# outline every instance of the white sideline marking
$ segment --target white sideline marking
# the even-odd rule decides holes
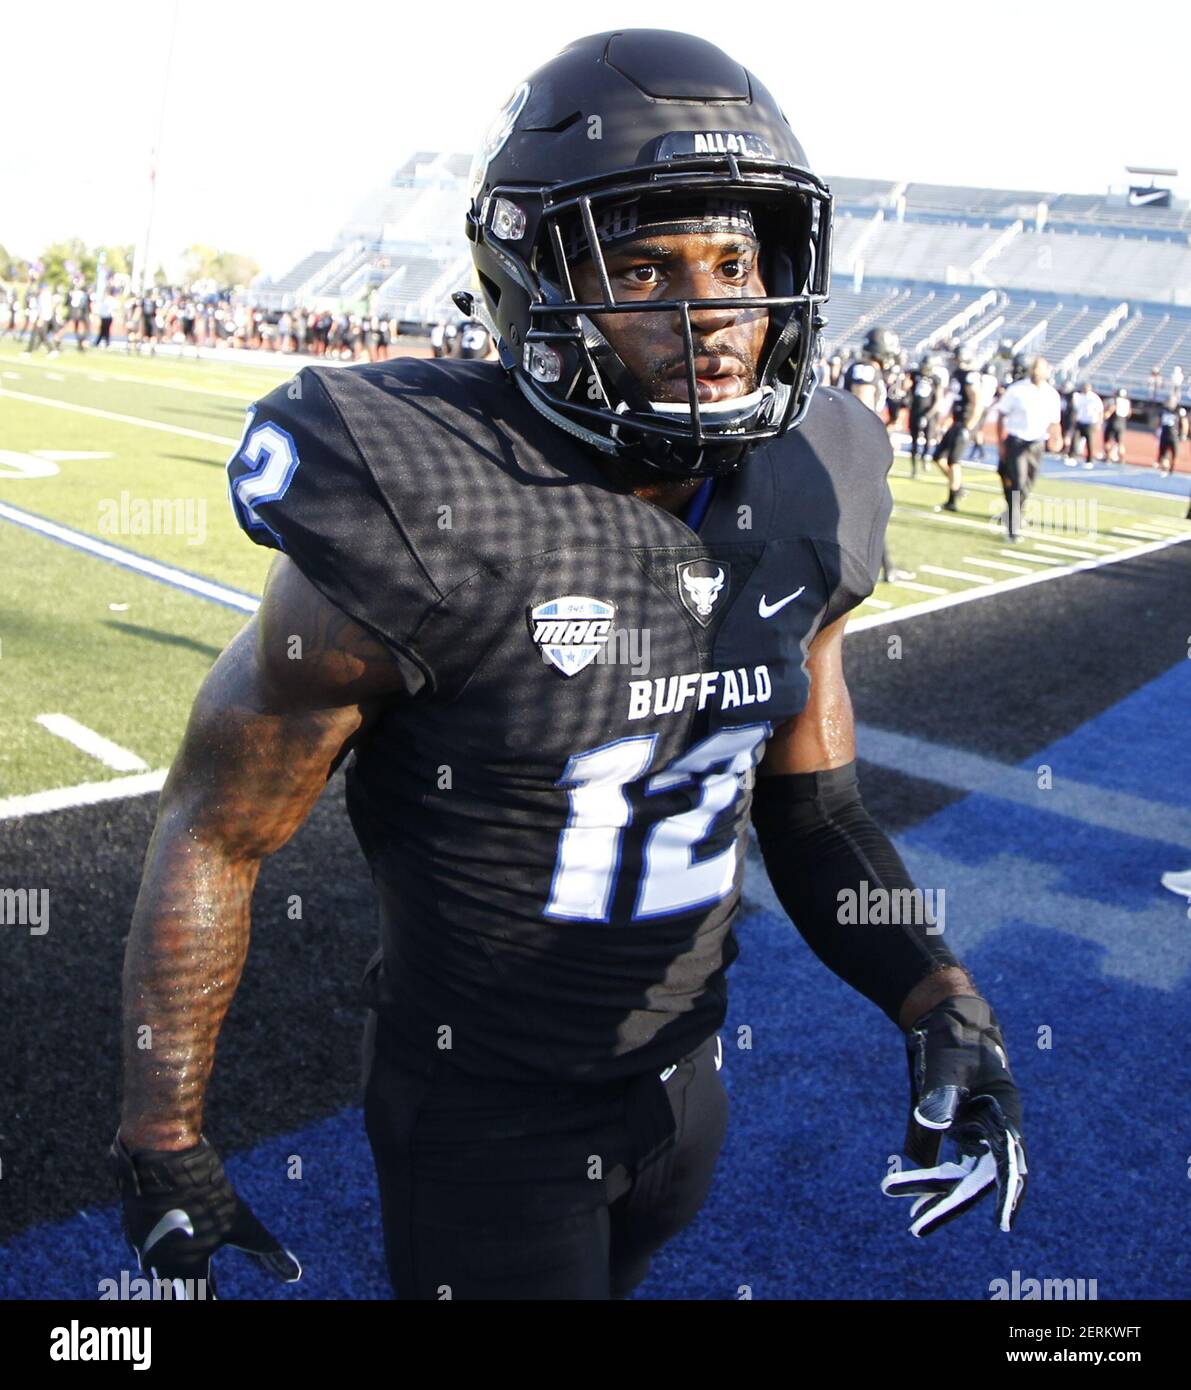
[[[913,777],[929,779],[971,794],[987,795],[1059,816],[1065,816],[1124,835],[1143,837],[1191,851],[1191,810],[1176,803],[1145,798],[1064,775],[1045,791],[1039,790],[1035,768],[1004,764],[973,752],[858,722],[855,731],[860,758]]]
[[[20,400],[52,408],[60,409],[139,427],[182,436],[233,448],[239,444],[240,439],[222,436],[178,426],[126,415],[37,395],[0,388],[0,397]]]
[[[161,790],[168,772],[163,769],[99,782],[86,783],[0,799],[0,820],[13,819],[148,794]]]
[[[63,739],[115,771],[132,773],[148,771],[148,765],[138,756],[78,722],[71,717],[60,712],[37,715],[35,722],[51,733]]]
[[[1140,530],[1121,527],[1113,527],[1109,533],[1135,539],[1139,539],[1148,540],[1154,537]]]
[[[968,556],[963,556],[963,562],[1001,571],[1005,571],[1020,574],[1032,573],[1027,566],[1015,565],[997,561]]]
[[[3,371],[0,375],[7,380],[21,380],[20,373],[11,371]]]
[[[870,597],[861,601],[861,606],[866,604],[878,609],[885,610],[894,607],[891,603]]]
[[[247,613],[255,613],[259,605],[259,599],[98,540],[90,536],[0,502],[0,520],[8,520],[70,546],[189,592],[194,593]]]
[[[929,574],[984,584],[988,582],[987,576],[926,564],[920,564],[919,571]]]

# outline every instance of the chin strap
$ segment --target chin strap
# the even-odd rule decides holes
[[[520,367],[514,367],[509,373],[524,397],[543,418],[562,431],[601,452],[613,456],[621,452],[616,442],[594,431],[586,429],[550,407],[534,389],[528,384]]]

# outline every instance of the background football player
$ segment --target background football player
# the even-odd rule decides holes
[[[910,388],[910,442],[911,476],[916,478],[919,458],[925,462],[935,442],[934,436],[943,390],[938,373],[938,361],[932,354],[927,354],[920,361],[912,376]]]
[[[981,376],[970,349],[961,344],[954,349],[951,378],[950,423],[934,450],[933,458],[948,482],[948,497],[939,510],[958,511],[958,501],[965,495],[962,485],[962,462],[984,413],[981,388]]]
[[[915,1197],[910,1230],[924,1235],[994,1190],[996,1224],[1009,1229],[1025,1189],[1019,1103],[996,1018],[923,910],[897,852],[861,804],[841,645],[846,614],[874,588],[889,505],[890,446],[882,423],[847,394],[813,387],[832,203],[767,89],[713,45],[675,33],[628,31],[580,39],[515,88],[476,159],[467,227],[501,361],[399,360],[334,371],[312,366],[256,404],[229,469],[235,513],[251,539],[279,550],[259,612],[213,666],[164,789],[126,954],[123,1109],[112,1160],[123,1194],[126,1230],[144,1267],[165,1278],[203,1277],[220,1245],[244,1247],[282,1278],[297,1278],[297,1261],[251,1217],[201,1130],[217,1034],[244,966],[257,868],[300,824],[345,757],[348,808],[381,902],[381,948],[368,969],[365,1121],[376,1162],[389,1273],[399,1297],[603,1298],[626,1295],[646,1274],[652,1254],[696,1215],[710,1184],[728,1116],[719,1041],[750,813],[775,891],[816,953],[901,1028],[911,1068],[910,1170],[885,1179],[887,1192]],[[650,631],[649,675],[600,658],[618,624]],[[859,925],[839,904],[860,891],[887,904],[882,926]],[[956,1139],[959,1161],[939,1163],[944,1136]],[[912,906],[889,925],[889,900]]]

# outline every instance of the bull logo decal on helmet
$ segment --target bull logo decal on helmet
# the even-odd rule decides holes
[[[680,563],[676,568],[679,582],[679,596],[685,607],[702,626],[707,627],[717,610],[717,605],[728,581],[729,567],[714,561],[698,560]]]

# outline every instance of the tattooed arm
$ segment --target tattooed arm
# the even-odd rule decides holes
[[[261,860],[284,845],[307,817],[339,759],[389,699],[410,693],[405,672],[387,648],[320,595],[288,559],[277,557],[258,614],[220,656],[199,691],[179,753],[164,787],[127,945],[124,967],[122,1041],[124,1085],[120,1135],[130,1148],[181,1150],[197,1143],[219,1029],[238,985],[249,943],[251,899]]]

